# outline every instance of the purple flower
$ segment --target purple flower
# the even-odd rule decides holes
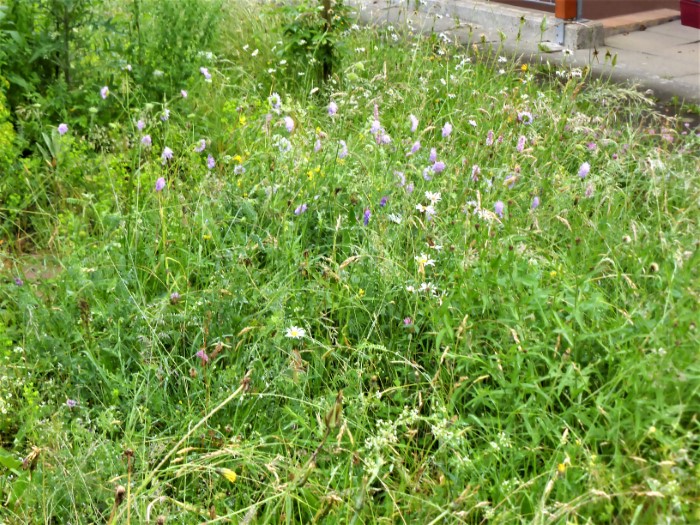
[[[379,121],[380,120],[375,119],[372,123],[370,130],[371,134],[377,134],[381,129],[381,125]]]
[[[385,196],[381,198],[380,203],[380,207],[385,207],[387,203],[388,199],[388,196]]]
[[[275,92],[274,92],[268,97],[268,101],[272,109],[277,113],[279,113],[281,109],[281,105],[282,103],[281,98],[279,94]]]
[[[321,150],[322,146],[321,140],[320,139],[316,139],[314,147],[314,152],[318,152]]]
[[[140,118],[137,122],[137,128],[140,132],[141,131],[145,128],[145,122],[141,119]]]
[[[618,155],[617,153],[613,153],[612,158],[613,160],[617,160],[618,159]]]
[[[386,145],[391,143],[391,139],[390,135],[385,133],[381,133],[378,137],[378,141],[382,144]]]
[[[335,116],[338,110],[338,106],[335,102],[331,101],[328,106],[328,115],[331,116]]]
[[[165,121],[169,120],[170,112],[170,110],[166,108],[165,108],[162,113],[160,119],[161,117],[161,120],[165,122]]]
[[[245,167],[242,165],[238,165],[234,167],[234,174],[236,175],[240,175],[245,173],[246,171]]]
[[[363,223],[366,227],[369,224],[371,216],[371,212],[369,208],[366,208],[363,215]]]
[[[211,75],[209,72],[208,68],[204,67],[200,67],[200,72],[204,77],[206,81],[211,81]]]
[[[414,185],[411,181],[406,187],[406,189],[407,193],[411,194],[414,190]]]
[[[493,130],[489,130],[487,134],[486,143],[487,146],[489,146],[493,145],[494,141],[494,134]]]
[[[209,362],[209,357],[206,353],[204,349],[201,349],[197,352],[196,352],[195,356],[201,360],[201,364],[204,366],[205,365]]]
[[[411,148],[410,152],[405,155],[408,156],[409,156],[414,154],[421,149],[421,144],[419,140],[415,141]]]
[[[500,200],[495,203],[494,208],[495,213],[501,218],[503,218],[504,210],[504,203]]]
[[[141,144],[147,147],[149,147],[152,145],[152,141],[151,136],[147,134],[148,135],[144,135],[141,140]]]
[[[587,147],[589,151],[595,151],[597,148],[597,144],[593,142],[591,142],[587,144]]]
[[[433,180],[432,179],[431,172],[431,167],[425,167],[423,171],[423,176],[424,180],[429,181]]]
[[[452,132],[452,125],[448,122],[443,126],[442,131],[442,137],[445,138],[449,137]]]
[[[307,209],[307,204],[304,203],[300,205],[294,210],[294,214],[298,216],[305,212]]]
[[[525,112],[519,112],[518,115],[518,121],[524,123],[522,124],[528,125],[532,124],[533,120],[533,117],[531,113],[527,111],[523,111]]]
[[[411,132],[414,133],[416,132],[419,122],[419,121],[413,114],[409,115],[409,119],[411,123]]]
[[[59,134],[62,135],[63,135],[68,132],[68,128],[67,124],[64,123],[60,123],[57,129]]]
[[[109,94],[109,90],[108,86],[101,87],[100,94],[103,99],[105,99],[107,98]]]
[[[182,97],[182,98],[186,99],[188,97],[188,93],[187,91],[183,89],[180,93]]]
[[[67,399],[65,404],[66,404],[67,407],[71,409],[77,407],[79,403],[78,402],[78,401],[71,399]]]
[[[284,119],[285,127],[288,132],[291,133],[293,132],[295,125],[294,121],[290,116],[286,116]]]
[[[159,177],[156,182],[155,185],[155,190],[156,192],[160,192],[165,188],[166,184],[165,178],[161,177]]]
[[[15,285],[18,286],[23,286],[24,284],[23,280],[19,277],[15,277],[14,280]]]
[[[535,196],[532,201],[531,208],[533,210],[537,209],[538,208],[540,204],[540,200],[538,196]]]
[[[394,173],[399,180],[399,186],[403,187],[406,183],[406,180],[405,175],[403,172],[399,171],[395,171]]]
[[[433,164],[432,169],[434,173],[440,173],[444,170],[446,166],[444,162],[440,161],[438,161]]]
[[[410,317],[406,317],[403,321],[404,325],[407,326],[411,325],[412,323],[412,319]]]
[[[590,165],[588,162],[584,162],[580,167],[578,172],[578,176],[582,179],[583,179],[589,174],[590,170]]]
[[[476,182],[479,180],[479,176],[481,173],[480,168],[479,166],[475,164],[472,168],[472,172],[471,177],[474,182]]]
[[[177,304],[179,302],[181,298],[180,294],[176,291],[170,294],[170,303],[173,305]]]
[[[206,143],[205,139],[200,139],[200,140],[197,146],[195,146],[194,151],[198,153],[201,153],[206,147]]]
[[[524,149],[526,143],[526,139],[525,136],[520,136],[518,140],[517,146],[516,148],[518,152],[522,152]]]
[[[434,163],[436,162],[437,156],[436,148],[431,148],[429,156],[429,162]]]
[[[166,146],[163,151],[161,156],[162,160],[162,164],[166,164],[167,162],[173,158],[173,150]]]
[[[339,145],[341,146],[341,150],[338,153],[338,157],[339,159],[343,159],[347,157],[348,155],[348,151],[346,142],[343,140],[339,140]]]
[[[210,153],[207,157],[207,166],[209,170],[211,170],[215,167],[216,163],[214,158]]]

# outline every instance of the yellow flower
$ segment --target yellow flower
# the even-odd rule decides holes
[[[523,64],[521,65],[521,69],[524,73],[525,72],[528,70],[528,64]]]
[[[559,474],[563,474],[566,472],[567,466],[565,463],[559,463],[557,467],[557,470]]]
[[[550,277],[553,278],[557,276],[557,272],[553,270],[551,271],[550,272]]]
[[[236,154],[233,158],[234,161],[240,164],[241,162],[242,164],[243,160],[241,156],[242,155]]]
[[[361,298],[364,297],[365,293],[365,290],[361,288],[360,288],[358,292],[358,296]]]
[[[240,115],[239,119],[239,123],[241,126],[245,126],[247,121],[245,115]]]
[[[232,470],[225,468],[219,470],[219,473],[231,483],[235,483],[237,479],[237,474]]]

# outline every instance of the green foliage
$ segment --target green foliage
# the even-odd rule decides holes
[[[462,49],[434,36],[412,36],[406,27],[349,30],[334,36],[352,65],[337,69],[323,91],[338,105],[334,116],[312,91],[317,65],[280,67],[275,45],[291,19],[283,12],[222,3],[219,37],[193,22],[192,35],[154,35],[193,17],[144,1],[114,4],[113,21],[131,32],[114,56],[97,54],[93,98],[64,109],[69,130],[62,136],[39,104],[18,110],[18,137],[37,136],[23,159],[11,159],[12,178],[3,180],[0,299],[0,521],[11,523],[107,523],[118,483],[130,489],[113,522],[145,523],[161,514],[174,523],[224,522],[588,523],[696,522],[700,457],[698,338],[698,135],[678,121],[656,114],[650,101],[637,92],[589,79],[581,71],[500,61],[487,44]],[[171,38],[186,50],[156,79],[156,47]],[[431,147],[445,170],[428,160]],[[585,161],[591,167],[584,179],[577,174]],[[132,62],[132,72],[108,64]],[[102,84],[111,87],[106,100],[98,94]],[[199,57],[205,41],[213,56]],[[420,122],[413,132],[409,114]],[[198,68],[209,67],[209,82]]]

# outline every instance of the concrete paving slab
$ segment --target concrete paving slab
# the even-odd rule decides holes
[[[687,39],[681,37],[671,36],[663,34],[653,34],[643,31],[616,35],[605,39],[605,45],[612,48],[643,52],[644,53],[657,53],[661,50],[687,43]]]
[[[700,29],[684,26],[681,24],[680,20],[676,20],[667,23],[647,28],[646,31],[653,34],[663,34],[671,36],[674,36],[686,39],[691,42],[700,40]]]

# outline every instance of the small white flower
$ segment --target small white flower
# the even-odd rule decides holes
[[[419,266],[421,270],[426,266],[434,266],[435,264],[435,260],[429,258],[425,253],[421,253],[420,255],[414,257],[414,258],[416,262]]]
[[[298,339],[300,339],[306,336],[306,331],[302,328],[294,326],[290,326],[286,331],[286,332],[285,336],[289,338]]]
[[[426,191],[425,194],[426,199],[430,201],[433,206],[437,204],[437,203],[441,201],[441,194],[440,192],[436,192]]]
[[[393,213],[388,216],[389,221],[393,222],[397,224],[401,224],[402,223],[402,219],[401,215],[400,215]]]
[[[507,58],[504,56],[499,56],[498,61],[499,63],[503,63],[507,62]]]
[[[259,50],[257,49],[255,49],[251,54],[252,57],[256,57],[259,53]]]

